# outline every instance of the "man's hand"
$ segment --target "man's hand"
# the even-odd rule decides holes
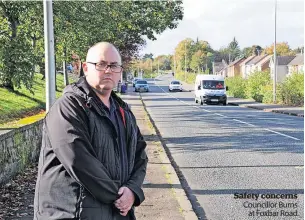
[[[123,216],[126,216],[134,203],[135,199],[135,197],[132,191],[127,187],[121,187],[118,192],[119,196],[120,195],[122,196],[117,200],[116,200],[114,204],[115,204],[116,208],[117,208],[120,210],[120,214]]]

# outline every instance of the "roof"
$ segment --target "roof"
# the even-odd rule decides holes
[[[223,82],[224,78],[224,77],[220,75],[210,75],[202,74],[198,74],[196,77],[196,81],[199,80],[222,80]]]
[[[302,55],[298,55],[287,65],[304,65],[304,54],[300,54]]]
[[[267,55],[267,56],[259,61],[256,65],[262,65],[267,62],[270,61],[271,57],[272,59],[272,55]]]
[[[277,56],[277,65],[287,65],[297,56]],[[273,60],[273,56],[271,60],[272,62]]]
[[[262,55],[260,56],[255,56],[252,60],[251,58],[251,62],[250,60],[246,65],[255,65],[256,64],[267,56],[268,55]]]
[[[244,61],[239,64],[240,66],[245,65],[256,56],[251,55],[253,56],[250,56],[244,60]]]
[[[244,60],[244,58],[241,58],[237,59],[234,61],[230,63],[228,67],[229,67],[233,66],[239,62]]]
[[[226,67],[223,62],[214,62],[214,70],[215,72],[219,72],[220,71]]]

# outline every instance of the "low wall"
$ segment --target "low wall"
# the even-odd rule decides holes
[[[28,163],[37,161],[41,145],[42,137],[42,125],[43,119],[32,124],[24,126],[20,128],[12,130],[4,134],[0,135],[0,185],[2,185],[9,181],[13,177],[18,173],[23,171],[24,168]]]

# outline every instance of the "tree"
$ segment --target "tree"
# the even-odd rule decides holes
[[[42,34],[39,27],[41,25],[42,17],[40,17],[38,12],[42,9],[42,2],[5,2],[1,1],[0,4],[0,54],[0,85],[14,91],[14,86],[20,87],[23,83],[28,90],[32,87],[33,80],[35,58],[38,52],[36,41],[39,37],[41,38]]]
[[[229,63],[233,61],[242,54],[241,53],[241,52],[237,41],[235,37],[234,37],[232,42],[230,42],[227,49],[228,49],[229,55]]]
[[[205,62],[203,61],[205,61],[205,57],[204,53],[200,50],[197,51],[197,52],[193,54],[191,61],[190,66],[193,70],[198,70],[199,73],[202,68]]]
[[[221,48],[217,51],[215,51],[214,57],[215,57],[214,61],[217,62],[222,62],[220,61],[224,60],[228,63],[230,62],[228,61],[232,59],[231,56],[231,52],[229,48],[223,47]]]
[[[175,55],[177,64],[177,68],[180,70],[185,70],[185,63],[187,69],[190,68],[190,64],[195,47],[195,42],[190,38],[185,38],[187,39],[180,41],[175,49]],[[186,60],[186,64],[185,62]]]
[[[78,55],[80,60],[84,60],[87,49],[94,44],[100,41],[107,41],[111,42],[118,48],[122,55],[123,65],[128,65],[132,58],[138,56],[138,52],[145,44],[144,35],[148,39],[152,40],[156,39],[155,35],[161,33],[167,28],[171,29],[176,28],[178,21],[183,18],[183,10],[181,1],[149,1],[145,2],[137,1],[96,1],[92,2],[84,1],[73,1],[65,2],[53,1],[56,62],[58,66],[64,61],[71,61],[74,54]],[[24,83],[28,89],[32,86],[33,67],[35,63],[40,64],[40,68],[44,66],[44,59],[43,24],[43,17],[42,2],[11,2],[1,1],[0,6],[0,83],[6,87],[11,89]]]
[[[282,43],[277,43],[276,46],[276,52],[278,56],[295,55],[295,52],[291,50],[287,42],[280,42]],[[272,55],[274,52],[274,44],[270,45],[270,46],[265,48],[264,53],[270,55]]]
[[[304,46],[300,47],[298,47],[292,51],[294,52],[292,53],[299,54],[304,54]]]
[[[149,54],[144,54],[142,59],[144,60],[149,59],[153,59],[153,54],[151,53]]]
[[[252,55],[261,55],[263,52],[263,50],[261,46],[257,45],[253,45],[252,47],[246,47],[242,50],[241,55],[247,58],[248,57]]]

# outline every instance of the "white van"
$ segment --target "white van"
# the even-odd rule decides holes
[[[223,76],[215,75],[197,75],[196,78],[194,92],[195,90],[195,102],[197,103],[199,102],[202,106],[204,102],[205,103],[216,103],[226,105],[227,103],[227,98],[226,91],[229,88],[225,86],[225,84]]]

